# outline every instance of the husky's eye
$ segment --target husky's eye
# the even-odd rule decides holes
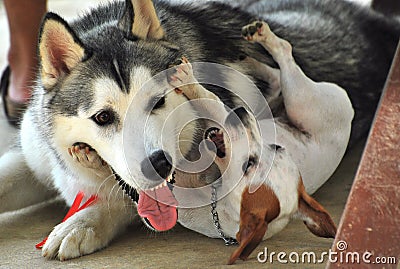
[[[154,104],[153,110],[156,109],[158,109],[162,107],[165,103],[165,96],[164,96],[160,98],[155,105]]]
[[[114,121],[114,117],[115,119],[113,112],[108,110],[103,110],[101,111],[100,111],[93,116],[92,115],[92,120],[94,120],[96,124],[100,125],[101,126],[112,124]]]
[[[244,163],[243,164],[242,169],[245,174],[249,171],[248,170],[256,164],[256,159],[254,157],[250,157],[248,161]]]

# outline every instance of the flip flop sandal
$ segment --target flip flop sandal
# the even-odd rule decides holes
[[[2,101],[4,109],[5,115],[9,123],[10,124],[16,127],[18,127],[21,121],[23,115],[27,107],[27,103],[22,103],[16,102],[10,99],[8,95],[8,91],[9,81],[11,71],[9,65],[3,72],[0,83],[0,89]]]

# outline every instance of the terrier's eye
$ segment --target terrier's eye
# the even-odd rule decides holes
[[[91,118],[94,122],[100,126],[103,126],[111,124],[114,122],[115,117],[113,112],[109,110],[104,110],[100,111],[91,117]]]
[[[243,164],[242,169],[245,174],[249,171],[248,170],[256,164],[256,159],[254,157],[250,157],[248,161],[244,163]]]

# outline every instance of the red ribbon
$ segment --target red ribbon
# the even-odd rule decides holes
[[[62,221],[62,222],[66,222],[65,221],[76,213],[88,207],[97,201],[97,195],[92,195],[81,207],[80,205],[84,197],[85,196],[83,192],[79,192],[76,196],[74,201],[72,205],[66,215]],[[41,249],[46,242],[48,237],[46,237],[43,241],[35,245],[37,249]]]

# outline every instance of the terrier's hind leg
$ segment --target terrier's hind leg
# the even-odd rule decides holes
[[[276,36],[270,29],[266,22],[257,21],[242,28],[242,33],[247,40],[257,42],[263,46],[272,56],[278,64],[280,68],[280,80],[282,93],[287,114],[290,121],[299,129],[312,135],[317,134],[328,128],[335,128],[349,125],[353,116],[353,110],[348,97],[345,91],[337,85],[330,83],[316,83],[306,76],[301,69],[296,63],[292,54],[292,48],[289,42]]]
[[[271,93],[269,93],[270,97],[273,98],[277,98],[279,95],[281,91],[280,78],[280,70],[275,68],[273,68],[263,63],[262,63],[255,59],[250,57],[246,57],[242,62],[241,60],[241,65],[245,65],[248,69],[252,70],[254,76],[264,81],[267,81],[270,87]]]
[[[16,210],[45,201],[56,196],[56,193],[45,186],[35,179],[34,175],[25,162],[24,157],[19,149],[12,149],[0,157],[0,213]]]

